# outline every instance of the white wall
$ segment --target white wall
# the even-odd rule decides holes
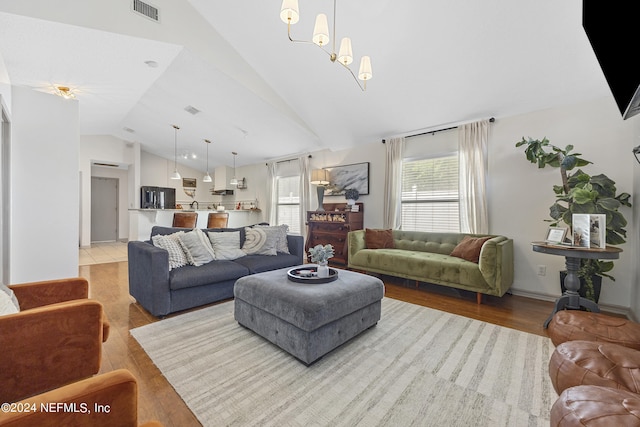
[[[556,108],[498,120],[493,126],[490,144],[489,170],[490,204],[490,232],[508,235],[514,238],[516,272],[513,290],[527,293],[557,296],[559,292],[557,271],[564,269],[564,260],[560,257],[532,252],[530,242],[542,239],[548,226],[543,220],[549,218],[548,209],[556,199],[552,187],[561,183],[558,169],[540,169],[527,161],[522,148],[515,149],[515,143],[523,137],[542,138],[546,136],[552,144],[563,147],[573,143],[576,152],[582,153],[582,157],[595,163],[585,167],[584,171],[592,175],[604,173],[616,182],[618,192],[634,193],[633,173],[636,166],[631,150],[637,137],[634,120],[623,121],[612,99],[607,98],[562,108]],[[630,298],[636,272],[637,251],[632,242],[637,233],[636,226],[632,221],[633,213],[630,208],[623,207],[621,211],[629,222],[627,229],[629,241],[621,247],[623,251],[612,272],[616,282],[604,278],[600,303],[611,306],[630,307]],[[547,265],[547,276],[537,276],[536,265]]]
[[[12,106],[11,190],[11,248],[10,281],[14,283],[78,276],[79,179],[78,170],[79,135],[78,130],[78,102],[16,86],[13,89]]]

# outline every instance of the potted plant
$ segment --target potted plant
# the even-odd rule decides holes
[[[334,256],[334,249],[331,244],[323,245],[319,244],[314,247],[309,249],[310,256],[311,262],[317,264],[317,273],[318,277],[328,277],[329,272],[328,267],[328,260]]]
[[[353,188],[348,188],[350,189],[346,189],[344,194],[346,201],[347,199],[347,204],[351,206],[355,204],[356,200],[360,199],[359,198],[359,192],[358,190]]]
[[[527,160],[541,168],[548,166],[558,168],[561,176],[561,185],[554,185],[553,189],[557,199],[550,208],[551,225],[555,226],[562,222],[571,227],[573,213],[606,214],[606,244],[611,245],[617,245],[625,243],[627,222],[624,216],[618,209],[622,206],[631,207],[629,194],[625,192],[618,194],[615,186],[615,182],[603,174],[592,176],[579,169],[570,175],[570,171],[593,163],[580,157],[580,153],[573,152],[573,145],[568,145],[563,149],[550,144],[547,138],[540,140],[524,139],[516,143],[516,147],[526,146],[525,153]],[[612,276],[606,273],[613,269],[613,262],[590,259],[582,259],[578,275],[584,285],[583,296],[597,302],[594,290],[594,276],[601,282],[602,276],[615,280]]]

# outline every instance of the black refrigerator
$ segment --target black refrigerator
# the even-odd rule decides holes
[[[175,197],[175,189],[173,188],[158,187],[152,186],[141,186],[141,209],[175,209],[176,200]]]

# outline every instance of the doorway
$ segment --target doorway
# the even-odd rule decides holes
[[[91,177],[91,242],[112,242],[118,240],[118,229],[119,207],[118,209],[119,180],[114,178]]]

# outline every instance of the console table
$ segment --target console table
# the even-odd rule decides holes
[[[580,282],[577,273],[580,267],[581,259],[617,259],[622,249],[614,247],[608,246],[604,249],[594,248],[589,249],[585,248],[567,247],[556,245],[548,244],[544,242],[532,242],[532,251],[554,255],[564,256],[566,260],[567,275],[564,282],[566,290],[561,297],[556,300],[554,309],[544,324],[544,328],[547,328],[554,314],[559,311],[565,309],[570,309],[579,310],[582,306],[593,312],[600,312],[599,308],[596,303],[588,299],[581,297],[578,292],[580,286]]]

